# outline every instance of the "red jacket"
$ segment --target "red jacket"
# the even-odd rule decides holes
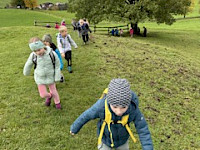
[[[131,27],[130,31],[130,35],[131,35],[135,32],[134,31]]]

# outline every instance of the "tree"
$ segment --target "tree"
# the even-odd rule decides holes
[[[15,6],[21,6],[21,8],[24,8],[25,6],[24,0],[11,0],[11,4],[10,2],[11,6],[17,7]]]
[[[161,23],[165,23],[171,25],[175,20],[173,16],[179,14],[183,14],[186,9],[184,9],[190,7],[190,0],[97,0],[93,1],[89,0],[69,0],[69,10],[71,10],[71,12],[76,12],[76,17],[79,18],[86,18],[90,20],[92,22],[96,24],[104,20],[117,21],[122,21],[128,23],[133,22],[131,23],[136,24],[140,22],[144,22],[148,20],[155,20],[158,24]]]
[[[182,15],[184,15],[184,19],[186,16],[186,14],[193,11],[195,3],[195,0],[191,0],[189,1],[187,0],[183,0],[184,5],[185,5]]]
[[[38,0],[24,0],[25,6],[28,8],[32,9],[38,6],[37,1]]]
[[[200,6],[199,6],[199,15],[200,13]],[[199,1],[199,3],[200,4],[200,1],[200,0]]]
[[[186,12],[185,16],[188,12],[192,12],[194,10],[195,4],[195,0],[191,0],[190,6],[188,10],[189,11],[184,11]]]

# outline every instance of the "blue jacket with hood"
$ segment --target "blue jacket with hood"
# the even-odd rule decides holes
[[[137,106],[139,105],[138,98],[134,92],[132,92],[132,98],[131,103],[129,106],[128,110],[121,116],[117,116],[111,109],[109,105],[109,109],[112,114],[112,120],[115,122],[122,119],[122,116],[126,115],[129,114],[128,125],[132,122],[134,122],[135,127],[139,136],[140,140],[143,150],[153,150],[153,145],[150,132],[148,128],[148,126],[143,115],[140,111],[139,107]],[[106,96],[102,97],[104,98],[98,100],[93,106],[81,114],[75,121],[71,126],[71,132],[77,134],[84,124],[93,119],[100,118],[100,119],[97,126],[97,134],[99,135],[102,123],[105,118],[105,102]],[[114,123],[115,124],[111,124],[111,129],[113,137],[114,145],[115,149],[116,148],[124,144],[125,144],[129,137],[129,134],[126,129],[122,124]],[[110,133],[108,129],[107,124],[106,126],[103,134],[102,141],[103,143],[110,147],[111,144]]]

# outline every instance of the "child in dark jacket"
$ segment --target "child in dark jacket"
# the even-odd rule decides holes
[[[54,50],[57,55],[59,59],[60,63],[60,69],[62,72],[63,67],[63,63],[61,55],[55,44],[52,42],[52,38],[50,34],[45,34],[42,39],[43,43],[44,41],[45,46],[50,46],[48,47],[52,48],[53,52]],[[61,76],[60,82],[64,82],[64,77],[62,73],[61,71]]]
[[[90,108],[81,114],[71,126],[70,131],[71,135],[77,134],[84,124],[93,119],[100,118],[97,129],[99,138],[98,139],[98,149],[103,150],[111,150],[113,147],[117,150],[129,150],[128,140],[130,136],[133,141],[136,142],[136,140],[130,130],[129,123],[134,122],[136,130],[139,135],[140,140],[143,150],[153,150],[153,145],[149,129],[146,121],[138,106],[138,99],[134,92],[130,90],[130,85],[126,79],[112,79],[108,87],[109,88],[104,91],[104,95]]]
[[[81,31],[82,39],[85,45],[89,40],[89,36],[88,32],[92,33],[90,32],[92,32],[89,27],[89,24],[86,19],[82,20],[84,19],[80,19],[80,23]]]
[[[111,31],[112,36],[114,36],[115,30],[113,28]]]

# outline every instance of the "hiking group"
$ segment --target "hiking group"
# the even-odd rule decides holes
[[[89,40],[89,34],[87,33],[91,32],[90,33],[92,32],[89,26],[89,22],[85,19],[81,19],[78,21],[77,21],[73,19],[72,18],[72,22],[71,23],[75,32],[76,29],[78,32],[78,36],[83,39],[84,44],[87,44]]]
[[[72,50],[71,46],[74,46],[76,50],[78,47],[77,45],[68,33],[67,31],[67,27],[62,25],[58,28],[59,32],[57,35],[57,46],[52,42],[52,38],[50,34],[45,34],[42,39],[42,41],[40,38],[36,37],[31,38],[29,42],[29,46],[32,51],[26,63],[25,64],[23,72],[24,75],[29,75],[31,71],[32,66],[34,65],[34,77],[35,81],[38,86],[38,90],[41,97],[46,99],[45,104],[46,106],[50,106],[51,102],[51,99],[54,98],[54,101],[57,109],[61,109],[61,107],[59,95],[57,91],[55,82],[57,81],[64,82],[64,77],[62,73],[63,67],[63,63],[62,58],[64,58],[67,62],[67,69],[69,73],[72,73],[72,54],[71,50]],[[47,85],[48,87],[50,92],[47,92]]]
[[[70,128],[70,134],[73,135],[77,134],[82,127],[89,121],[94,119],[99,118],[97,128],[98,140],[98,144],[97,146],[99,150],[109,150],[113,149],[120,150],[129,150],[129,144],[128,142],[130,137],[134,143],[137,141],[130,129],[130,123],[133,122],[140,140],[141,144],[143,150],[153,150],[153,145],[150,132],[148,128],[148,125],[143,114],[141,112],[139,108],[139,101],[137,95],[131,90],[130,83],[125,79],[117,78],[111,80],[108,86],[104,91],[102,95],[93,106],[81,114],[72,124]],[[45,105],[50,107],[51,103],[51,99],[54,99],[55,108],[61,110],[61,103],[59,95],[56,88],[56,81],[64,82],[64,77],[62,73],[63,67],[64,69],[62,58],[67,61],[67,69],[69,73],[72,73],[72,45],[76,50],[78,47],[68,32],[66,25],[62,24],[58,29],[59,33],[57,35],[57,46],[52,42],[52,38],[50,34],[45,34],[42,38],[34,37],[29,40],[29,47],[32,51],[29,56],[23,70],[23,75],[29,75],[33,66],[34,66],[34,79],[38,87],[38,90],[41,98],[45,98]],[[86,20],[82,19],[77,22],[72,24],[75,30],[77,30],[80,38],[81,36],[85,45],[89,39],[88,32],[92,33],[89,28],[89,24]],[[47,87],[49,88],[49,92],[47,91]]]

